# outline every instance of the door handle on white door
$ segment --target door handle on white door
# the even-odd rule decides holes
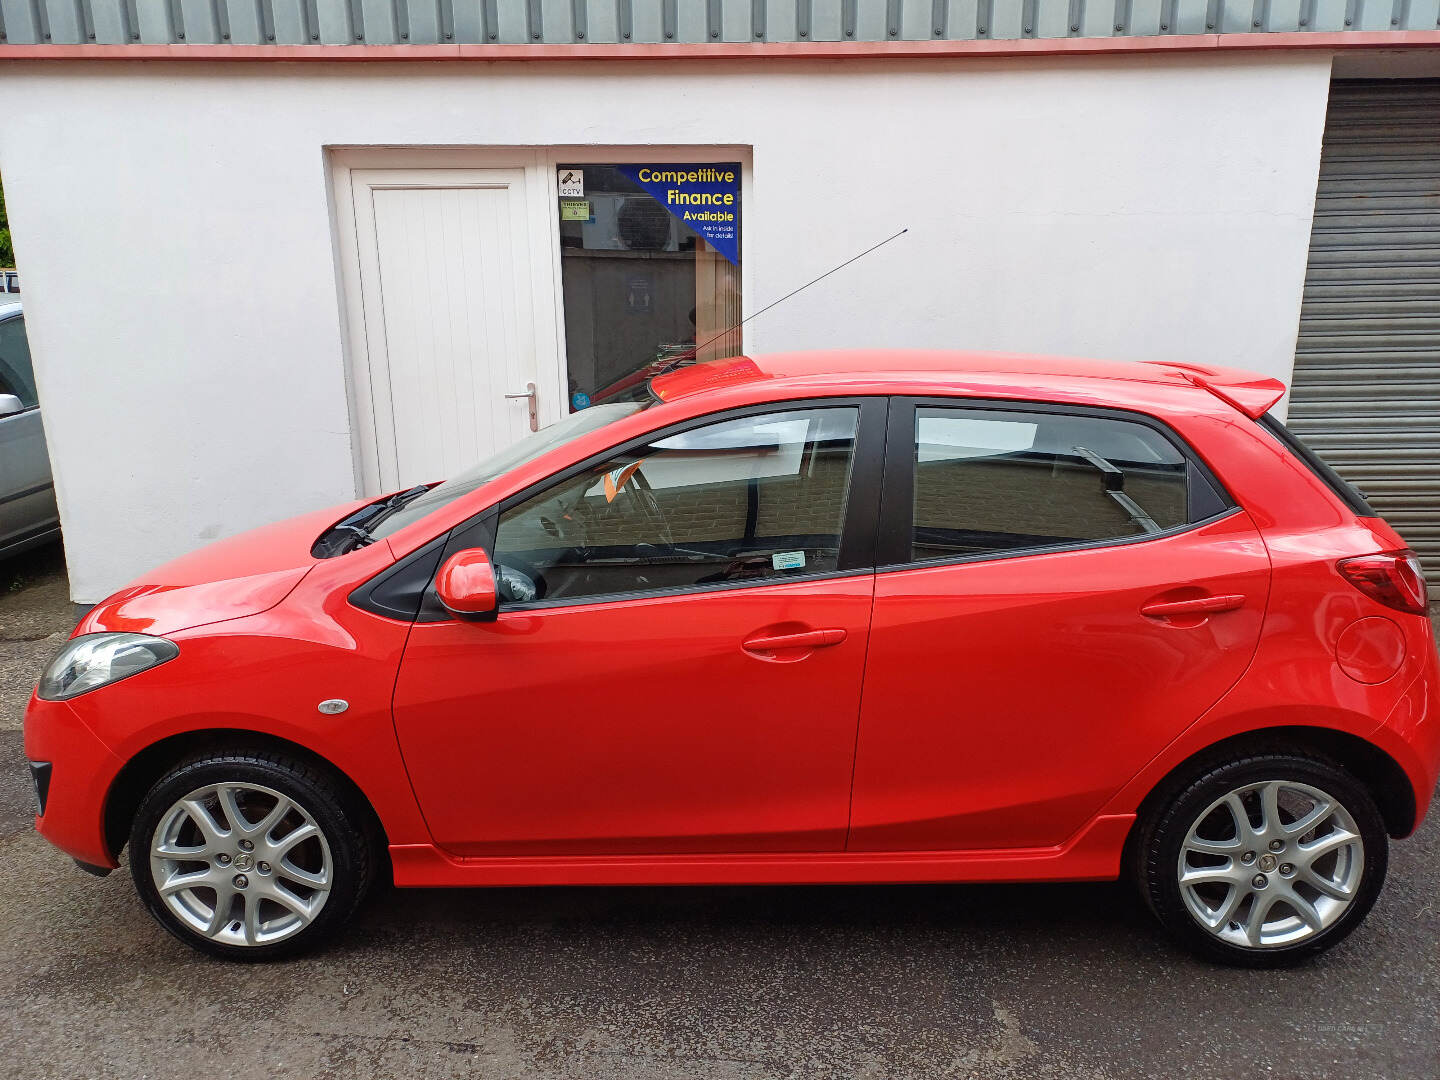
[[[528,399],[528,414],[530,430],[534,432],[539,430],[538,421],[537,385],[533,382],[529,382],[525,393],[508,394],[502,395],[507,399]]]

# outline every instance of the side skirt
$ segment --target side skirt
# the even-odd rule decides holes
[[[456,858],[431,845],[392,845],[389,849],[397,887],[537,886],[542,885],[656,885],[995,882],[1112,880],[1119,876],[1122,848],[1135,818],[1134,814],[1100,816],[1064,845],[1040,848],[954,851],[789,853],[626,856],[532,856]]]

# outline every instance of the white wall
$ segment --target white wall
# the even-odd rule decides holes
[[[216,537],[349,497],[355,492],[324,147],[339,145],[741,144],[753,146],[754,185],[742,217],[750,311],[905,225],[910,234],[747,327],[750,351],[829,346],[929,345],[1229,363],[1289,378],[1330,70],[1328,55],[1260,55],[939,62],[404,65],[9,63],[0,72],[8,116],[0,130],[0,156],[55,465],[75,599],[92,602],[147,568]]]

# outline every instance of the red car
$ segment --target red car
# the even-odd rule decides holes
[[[222,957],[269,958],[307,947],[344,923],[381,875],[402,886],[1135,880],[1163,925],[1208,958],[1260,967],[1292,962],[1331,946],[1359,925],[1383,884],[1389,841],[1418,827],[1440,772],[1440,672],[1417,559],[1356,493],[1266,413],[1284,393],[1280,382],[1226,369],[942,353],[851,352],[728,360],[679,369],[651,380],[650,400],[587,408],[448,482],[308,515],[215,544],[153,571],[92,610],[40,681],[24,726],[43,835],[92,870],[113,868],[128,841],[132,877],[152,913],[181,940]]]

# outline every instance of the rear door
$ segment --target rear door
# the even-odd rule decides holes
[[[1255,651],[1267,597],[1270,564],[1256,527],[1172,432],[1134,413],[1034,405],[957,403],[898,399],[892,406],[876,596],[865,682],[849,847],[858,850],[964,849],[1045,846],[1063,842],[1149,759],[1236,683]]]
[[[502,607],[494,622],[420,621],[411,632],[393,699],[397,732],[419,801],[436,843],[460,855],[675,853],[840,850],[845,838],[873,583],[873,549],[885,415],[883,399],[798,403],[709,418],[582,464],[502,505],[450,541],[451,548],[485,546],[497,568]]]

